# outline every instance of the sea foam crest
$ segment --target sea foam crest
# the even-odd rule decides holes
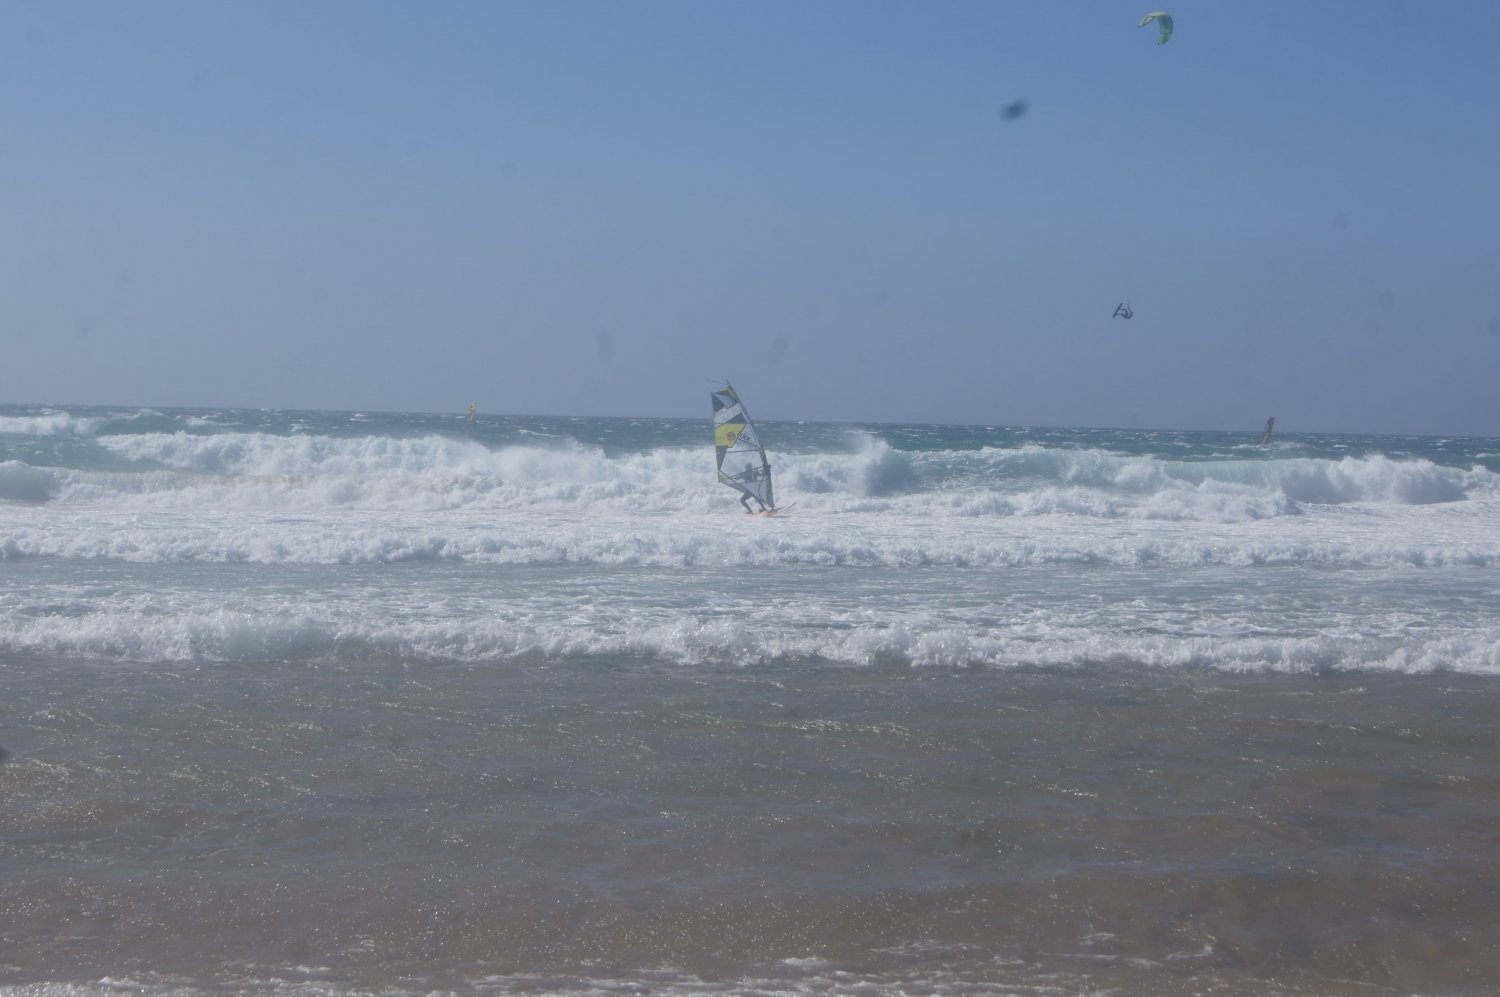
[[[92,437],[113,433],[131,433],[174,428],[183,424],[179,418],[150,409],[84,415],[48,408],[20,415],[0,415],[0,433],[41,437]]]
[[[1153,496],[1181,490],[1185,485],[1207,493],[1277,495],[1296,503],[1333,504],[1368,502],[1413,505],[1459,501],[1472,490],[1500,492],[1500,476],[1478,467],[1468,470],[1437,465],[1426,459],[1396,460],[1380,454],[1334,460],[1305,457],[1251,460],[1170,461],[1156,456],[1123,456],[1094,451],[1023,449],[1018,451],[984,452],[1000,477],[1020,481],[1047,482],[1126,495]]]
[[[178,605],[170,614],[120,606],[87,612],[0,616],[0,653],[53,655],[118,660],[225,663],[283,660],[311,662],[383,658],[438,663],[477,663],[526,659],[563,664],[598,659],[645,658],[687,666],[739,667],[815,660],[864,667],[965,668],[1068,668],[1090,666],[1307,673],[1359,670],[1412,674],[1444,672],[1500,676],[1500,635],[1492,629],[1441,634],[1363,635],[1341,631],[1317,635],[1243,636],[1160,632],[1160,627],[1104,632],[1037,619],[994,625],[917,615],[911,618],[868,619],[845,626],[786,626],[763,620],[649,612],[597,620],[567,612],[485,612],[462,618],[400,618],[341,609],[329,614],[315,607],[204,606]]]
[[[232,508],[310,511],[327,508],[414,512],[455,509],[491,512],[558,509],[674,513],[733,509],[735,494],[715,482],[712,453],[707,447],[670,447],[616,455],[566,438],[491,448],[476,439],[441,436],[341,436],[224,432],[215,434],[139,432],[98,437],[115,470],[8,467],[0,479],[0,499],[35,502],[54,497],[99,506],[220,510]],[[1500,475],[1480,467],[1464,469],[1385,457],[1171,460],[1153,456],[1039,447],[953,451],[901,451],[865,433],[847,451],[773,454],[778,501],[797,504],[799,514],[901,513],[943,517],[1080,517],[1098,520],[1153,520],[1231,524],[1298,515],[1313,507],[1358,504],[1397,506],[1433,505],[1500,494]]]
[[[883,497],[917,491],[923,487],[913,459],[874,435],[863,432],[851,434],[853,449],[847,453],[802,455],[778,458],[783,493],[838,494],[860,498]]]
[[[1306,459],[1278,463],[1289,465],[1276,470],[1276,482],[1294,501],[1327,504],[1375,502],[1405,505],[1419,505],[1459,501],[1472,489],[1494,490],[1498,479],[1493,473],[1478,467],[1469,471],[1439,466],[1425,459],[1397,461],[1381,454],[1358,458],[1348,457],[1336,462]]]
[[[84,417],[61,411],[45,410],[39,413],[16,416],[0,416],[0,434],[26,435],[44,437],[71,436],[92,436],[107,420],[101,417]]]
[[[537,504],[578,503],[618,496],[632,480],[599,450],[567,441],[548,447],[513,446],[493,451],[474,441],[433,435],[413,438],[375,436],[346,438],[322,436],[228,433],[205,436],[177,433],[111,437],[100,442],[114,453],[144,466],[169,469],[170,475],[93,475],[76,477],[68,495],[73,498],[103,500],[111,493],[139,495],[150,504],[294,508],[345,507],[414,511],[456,508],[473,504],[499,509]]]
[[[434,435],[409,439],[378,436],[346,438],[302,434],[226,433],[203,435],[182,433],[154,433],[109,437],[100,444],[129,460],[176,469],[245,477],[275,475],[340,474],[367,475],[392,471],[423,473],[474,469],[475,461],[489,452],[479,443]]]
[[[1403,506],[1448,503],[1475,497],[1500,495],[1500,477],[1480,467],[1467,470],[1436,465],[1426,460],[1393,460],[1380,455],[1336,460],[1299,457],[1286,459],[1175,461],[1155,457],[1029,447],[1016,450],[985,450],[966,462],[962,454],[923,454],[914,459],[924,479],[945,481],[943,507],[956,516],[1070,516],[1102,519],[1162,520],[1227,524],[1298,515],[1315,507],[1357,504]]]

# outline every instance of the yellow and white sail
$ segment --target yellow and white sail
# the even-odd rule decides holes
[[[726,382],[724,387],[712,393],[713,417],[718,475],[720,481],[755,499],[767,510],[775,510],[769,461],[758,434],[735,390]]]

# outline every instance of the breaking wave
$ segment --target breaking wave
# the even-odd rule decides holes
[[[191,663],[242,663],[271,660],[321,662],[378,658],[433,664],[527,660],[558,663],[647,658],[686,667],[796,666],[797,662],[822,662],[862,667],[963,668],[1046,668],[1105,667],[1311,673],[1357,670],[1413,674],[1448,672],[1500,676],[1500,629],[1427,636],[1420,633],[1247,635],[1142,632],[1100,634],[1067,619],[1041,614],[984,625],[940,621],[934,618],[868,620],[855,626],[785,626],[771,620],[664,613],[608,614],[589,625],[586,614],[491,613],[473,619],[366,617],[347,606],[328,612],[292,605],[229,608],[183,604],[170,613],[146,613],[127,605],[69,613],[66,606],[43,606],[15,615],[0,630],[0,654]]]
[[[300,434],[141,432],[98,437],[94,442],[106,456],[95,468],[10,468],[11,483],[0,497],[36,501],[38,474],[51,476],[45,496],[102,504],[306,509],[358,507],[418,511],[470,506],[492,510],[565,505],[678,511],[730,506],[733,496],[713,483],[711,457],[703,448],[665,447],[621,454],[565,439],[492,448],[474,440],[435,435],[339,437]],[[1478,466],[1466,470],[1419,459],[1394,459],[1378,454],[1359,457],[1192,461],[1037,447],[908,453],[866,435],[845,452],[786,453],[775,460],[781,496],[806,510],[829,513],[898,511],[971,517],[1064,515],[1109,519],[1152,519],[1232,523],[1301,514],[1307,506],[1370,505],[1404,506],[1435,505],[1500,494],[1500,475]]]

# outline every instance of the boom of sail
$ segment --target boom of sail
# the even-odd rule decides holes
[[[724,387],[712,392],[712,403],[718,480],[742,493],[741,502],[749,509],[748,499],[753,498],[766,510],[775,510],[769,461],[758,434],[735,390],[726,382]]]

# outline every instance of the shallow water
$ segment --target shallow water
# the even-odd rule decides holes
[[[3,720],[16,755],[3,767],[4,813],[4,981],[128,979],[227,990],[279,980],[304,991],[630,987],[684,991],[766,985],[782,992],[834,992],[856,980],[873,992],[1265,992],[1482,992],[1500,981],[1495,895],[1500,888],[1500,706],[1490,680],[1453,677],[1228,675],[1192,669],[1141,674],[1130,668],[922,671],[811,665],[683,672],[644,661],[427,666],[373,660],[315,665],[267,662],[178,668],[10,662],[11,701]]]

